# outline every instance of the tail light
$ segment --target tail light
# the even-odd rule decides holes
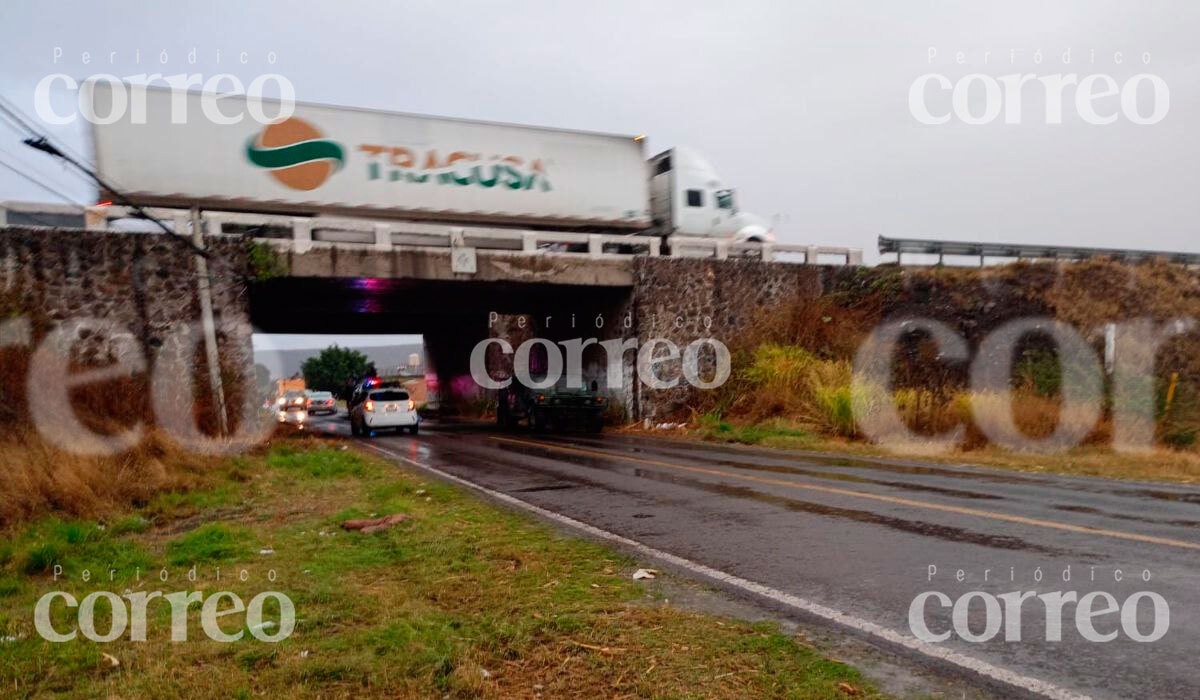
[[[410,399],[408,402],[408,410],[411,411],[415,410],[415,400]]]
[[[367,412],[374,412],[375,408],[374,402],[371,400],[367,400],[364,405],[364,410]]]

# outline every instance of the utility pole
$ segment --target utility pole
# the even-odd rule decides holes
[[[221,435],[228,435],[228,421],[220,369],[207,260],[203,254],[197,253],[194,257],[196,266],[198,295],[200,303],[206,355],[206,363],[208,368],[210,387],[215,403],[219,431]],[[191,210],[192,243],[201,252],[204,248],[203,231],[199,206],[193,206]]]

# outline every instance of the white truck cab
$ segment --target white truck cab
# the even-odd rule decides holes
[[[702,155],[688,148],[676,147],[658,154],[649,160],[651,213],[655,228],[663,235],[699,236],[724,238],[736,242],[773,242],[775,237],[769,223],[761,217],[738,210],[736,199],[736,191],[724,183],[709,162]]]

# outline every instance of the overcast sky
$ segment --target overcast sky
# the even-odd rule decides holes
[[[725,179],[739,189],[742,208],[777,220],[781,242],[859,246],[872,255],[877,234],[954,239],[1022,241],[1200,251],[1196,228],[1198,209],[1200,4],[1185,0],[1155,3],[1076,1],[996,2],[797,1],[575,2],[255,2],[5,2],[0,23],[0,93],[32,115],[34,86],[45,74],[232,72],[247,81],[264,72],[279,72],[294,82],[299,100],[649,136],[647,152],[685,144],[706,153]],[[1021,123],[921,125],[909,111],[908,92],[915,78],[931,71],[955,81],[968,73],[1110,74],[1120,85],[1137,73],[1154,73],[1170,88],[1169,113],[1156,125],[1136,125],[1123,118],[1102,127],[1082,122],[1068,93],[1063,124],[1046,125],[1037,84],[1028,87]],[[87,188],[32,151],[19,157],[80,201],[91,197]],[[0,170],[0,199],[48,199],[46,194]],[[21,148],[14,133],[0,126],[0,159],[10,163]],[[81,126],[48,129],[83,149]],[[1070,48],[1073,64],[1063,67],[1062,54]],[[970,102],[981,111],[982,87]],[[169,63],[156,65],[164,49]],[[185,61],[194,47],[198,62]]]

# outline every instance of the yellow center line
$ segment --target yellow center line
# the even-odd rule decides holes
[[[1084,526],[981,509],[950,505],[804,482],[732,473],[715,469],[678,464],[670,462],[584,448],[570,447],[528,440],[491,436],[496,441],[529,446],[555,451],[600,457],[655,466],[726,478],[864,499],[912,507],[1015,523],[1032,526],[1196,550],[1200,550],[1200,544],[1183,540]]]

